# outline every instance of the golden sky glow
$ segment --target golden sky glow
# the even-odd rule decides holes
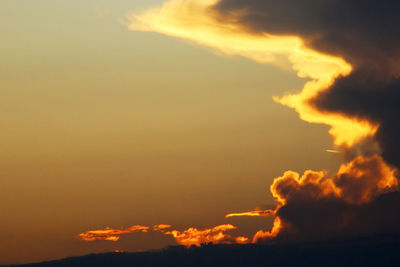
[[[44,0],[26,1],[2,0],[0,4],[1,15],[0,70],[1,81],[0,100],[1,149],[0,172],[0,209],[2,213],[0,247],[0,265],[30,262],[118,250],[130,251],[156,249],[176,243],[173,237],[155,233],[126,235],[117,242],[82,242],[77,234],[107,226],[128,227],[134,224],[150,226],[163,222],[173,225],[172,230],[182,230],[194,226],[200,229],[208,228],[210,224],[225,224],[224,216],[227,211],[242,211],[274,199],[265,193],[265,187],[287,167],[297,169],[311,163],[310,167],[335,169],[341,160],[321,150],[332,145],[324,127],[304,123],[290,110],[274,103],[271,96],[292,88],[301,88],[303,81],[292,72],[271,65],[264,65],[239,57],[217,56],[201,46],[159,34],[129,31],[121,21],[128,14],[162,4],[164,0],[114,0],[58,1]],[[239,222],[238,235],[250,235],[260,227],[250,224],[245,231]],[[304,148],[313,153],[303,157]],[[198,210],[208,210],[206,216]]]
[[[0,43],[0,148],[0,208],[2,215],[0,222],[0,265],[24,263],[95,253],[152,250],[178,244],[189,246],[204,243],[249,243],[276,237],[288,224],[276,214],[296,193],[313,186],[315,200],[329,195],[355,205],[368,203],[374,196],[394,190],[398,187],[394,169],[387,165],[380,156],[360,157],[342,165],[348,148],[375,134],[379,126],[373,122],[317,110],[307,102],[329,87],[337,77],[350,74],[352,66],[342,58],[320,53],[306,46],[300,37],[253,33],[235,23],[235,18],[223,18],[211,8],[217,0],[106,0],[64,1],[42,0],[29,1],[1,0],[0,5],[0,27],[3,37]],[[358,184],[358,191],[335,184],[339,180]],[[316,173],[305,169],[325,170]],[[261,207],[276,206],[269,211]],[[377,169],[365,168],[370,163]]]
[[[337,77],[347,75],[352,71],[352,66],[341,58],[323,54],[307,48],[299,37],[293,36],[278,36],[265,33],[261,35],[257,35],[250,33],[236,24],[217,20],[216,15],[210,8],[219,1],[215,0],[167,0],[162,7],[151,9],[141,14],[132,15],[129,29],[136,31],[151,31],[193,41],[197,43],[214,49],[227,55],[239,55],[253,60],[260,63],[269,63],[284,67],[289,63],[299,77],[312,79],[307,82],[301,92],[296,94],[287,94],[282,97],[274,97],[275,101],[292,108],[297,111],[301,119],[311,123],[319,123],[331,126],[329,133],[333,136],[335,144],[350,147],[364,139],[374,135],[379,126],[369,121],[346,117],[342,114],[322,112],[309,105],[308,101],[329,87]]]

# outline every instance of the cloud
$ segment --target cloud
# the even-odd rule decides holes
[[[162,6],[130,16],[130,30],[155,32],[191,41],[230,56],[242,56],[263,64],[273,64],[296,72],[299,77],[308,79],[301,92],[273,98],[277,102],[295,109],[301,118],[308,122],[329,125],[335,146],[340,146],[349,161],[343,164],[335,175],[329,177],[325,171],[318,172],[309,170],[302,175],[292,171],[285,172],[283,176],[276,178],[271,186],[271,192],[278,203],[274,210],[259,210],[242,213],[231,213],[226,217],[245,216],[276,216],[271,231],[258,231],[251,242],[263,242],[273,240],[316,240],[378,234],[400,234],[400,214],[398,209],[400,201],[398,170],[388,164],[400,165],[400,129],[398,121],[400,110],[398,103],[400,86],[400,18],[398,14],[400,3],[396,1],[322,0],[167,0]],[[169,225],[153,226],[154,230],[174,237],[177,243],[188,246],[204,243],[249,243],[248,237],[233,237],[225,232],[237,228],[229,223],[206,229],[169,230]],[[116,241],[120,234],[130,233],[127,229],[116,230],[108,228],[104,230],[87,232],[89,241],[100,239]]]
[[[300,36],[312,47],[317,50],[343,57],[352,63],[356,68],[367,65],[377,71],[385,71],[389,69],[398,73],[400,67],[397,63],[400,55],[399,45],[400,41],[399,37],[400,31],[399,27],[400,21],[398,14],[400,3],[396,1],[386,1],[366,0],[362,1],[354,0],[305,0],[301,1],[291,0],[220,0],[214,8],[220,13],[221,21],[230,20],[234,17],[237,24],[245,26],[249,31],[258,32],[266,32],[281,35],[293,35]]]
[[[354,0],[331,0],[327,1],[313,0],[298,1],[294,0],[284,0],[280,1],[268,0],[220,0],[214,8],[219,12],[220,21],[234,21],[251,32],[258,33],[266,32],[279,35],[293,35],[300,36],[308,46],[318,51],[341,57],[352,64],[354,71],[348,76],[339,78],[328,90],[320,91],[313,98],[310,104],[322,112],[339,113],[345,116],[360,118],[373,122],[380,126],[374,138],[378,144],[385,160],[400,167],[400,148],[398,118],[400,114],[400,106],[397,102],[400,92],[400,35],[400,17],[397,12],[400,8],[400,2],[396,1]]]
[[[239,213],[230,213],[225,216],[225,218],[238,217],[258,217],[269,216],[273,216],[275,215],[275,211],[273,210],[256,210],[254,211],[250,211]]]
[[[206,229],[202,229],[200,230],[196,228],[190,228],[186,230],[182,231],[175,230],[169,231],[164,232],[164,234],[173,236],[179,245],[180,244],[189,247],[193,245],[198,245],[211,243],[216,244],[230,244],[237,243],[241,244],[248,243],[248,238],[242,236],[234,237],[224,232],[236,229],[236,227],[230,224],[225,224]]]
[[[114,242],[119,241],[120,237],[120,235],[129,234],[139,232],[144,232],[144,233],[148,232],[149,228],[150,227],[138,225],[136,225],[126,228],[115,229],[108,227],[101,230],[91,230],[84,233],[79,234],[80,238],[85,241],[90,242],[101,240],[114,241]]]
[[[165,235],[169,235],[173,236],[177,243],[189,247],[193,245],[198,246],[209,243],[220,244],[231,244],[235,243],[244,244],[249,242],[247,237],[241,236],[235,237],[225,233],[225,232],[236,229],[236,227],[230,224],[219,225],[212,228],[200,229],[194,228],[192,227],[182,231],[176,230],[168,230],[173,226],[166,224],[159,224],[152,227],[153,232],[159,232]],[[152,228],[145,226],[135,225],[127,228],[114,229],[109,227],[99,230],[92,230],[79,234],[79,236],[83,241],[90,242],[101,240],[111,241],[115,242],[119,241],[121,235],[125,235],[140,232],[146,233]]]
[[[165,224],[161,224],[157,225],[154,225],[153,227],[153,231],[160,231],[162,232],[167,229],[172,227],[171,225]]]
[[[347,75],[353,70],[352,66],[341,57],[331,55],[317,51],[308,45],[306,39],[293,35],[279,35],[268,32],[255,33],[248,30],[248,25],[242,24],[240,19],[248,11],[239,9],[224,13],[214,7],[219,2],[215,0],[167,0],[162,7],[152,9],[140,14],[133,14],[130,18],[131,22],[129,26],[130,30],[156,32],[191,41],[201,45],[209,47],[223,54],[242,56],[263,64],[273,64],[286,68],[292,68],[299,77],[311,79],[305,85],[302,91],[296,94],[289,94],[282,97],[274,97],[275,101],[292,108],[296,110],[301,118],[307,122],[325,124],[331,126],[330,134],[334,137],[335,144],[350,147],[374,135],[378,128],[379,124],[362,117],[354,117],[338,112],[322,111],[309,103],[313,99],[333,84],[336,78]],[[249,2],[243,1],[244,5]]]
[[[312,102],[317,108],[337,112],[370,118],[370,120],[378,121],[380,125],[375,138],[382,152],[382,156],[390,163],[400,167],[400,157],[399,153],[400,145],[400,127],[398,121],[400,113],[400,106],[398,102],[400,98],[400,80],[394,77],[382,79],[377,74],[360,67],[349,76],[338,79],[331,89],[318,95]]]
[[[256,242],[267,241],[274,237],[278,239],[286,239],[315,240],[363,235],[369,235],[387,233],[400,233],[400,214],[398,210],[400,203],[399,183],[395,174],[396,170],[389,167],[378,155],[368,157],[359,156],[350,162],[342,165],[334,176],[328,178],[325,172],[306,171],[302,176],[292,171],[285,172],[283,176],[276,178],[271,186],[271,192],[278,201],[276,216],[279,220],[275,222],[272,232],[260,232],[254,238]]]

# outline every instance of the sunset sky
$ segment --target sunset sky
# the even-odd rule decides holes
[[[331,176],[348,157],[339,154],[353,146],[353,138],[329,132],[331,122],[314,121],[289,99],[280,103],[277,97],[300,92],[312,75],[300,77],[296,51],[289,55],[293,68],[283,59],[286,51],[279,52],[276,61],[263,62],[234,47],[227,49],[223,33],[204,37],[196,25],[199,35],[184,37],[184,30],[192,34],[194,30],[171,22],[173,29],[182,29],[181,34],[157,27],[149,14],[167,2],[186,2],[178,0],[88,0],[82,1],[40,0],[30,1],[1,0],[0,5],[0,137],[0,264],[23,263],[118,250],[137,251],[161,248],[178,243],[171,235],[152,231],[121,235],[119,242],[106,241],[84,242],[78,235],[87,231],[108,228],[123,229],[136,225],[149,226],[167,224],[180,231],[193,227],[204,229],[229,224],[236,226],[229,234],[250,237],[260,230],[271,231],[274,219],[269,217],[224,218],[227,213],[272,209],[277,204],[269,189],[275,178],[283,175],[285,171],[326,170]],[[238,44],[247,37],[244,33],[235,38]],[[368,137],[377,131],[373,120]],[[359,128],[353,127],[351,133],[357,134]],[[315,53],[299,48],[300,53]],[[169,25],[167,19],[159,25]],[[385,186],[392,185],[385,179]]]

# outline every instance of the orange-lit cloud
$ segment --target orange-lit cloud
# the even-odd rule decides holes
[[[198,246],[202,244],[207,244],[211,242],[215,244],[223,244],[242,243],[240,244],[248,243],[248,238],[243,236],[235,237],[225,233],[227,231],[236,229],[236,227],[230,224],[224,224],[208,229],[204,229],[190,228],[186,230],[182,231],[175,230],[166,232],[164,233],[168,235],[172,235],[175,239],[177,243],[189,247],[193,245]]]
[[[156,32],[192,41],[201,45],[209,47],[223,54],[242,56],[263,64],[275,64],[284,68],[292,67],[299,77],[310,79],[300,93],[286,95],[282,97],[274,97],[275,101],[292,108],[297,111],[301,119],[311,123],[328,124],[331,128],[329,132],[334,138],[334,143],[341,146],[350,147],[375,134],[379,125],[365,119],[350,117],[340,113],[322,112],[309,102],[322,92],[328,89],[334,82],[337,77],[348,75],[352,70],[352,66],[342,58],[321,53],[307,47],[302,39],[297,36],[279,36],[266,33],[260,34],[253,33],[236,23],[235,13],[229,19],[220,17],[212,8],[219,0],[167,0],[162,7],[151,9],[141,14],[131,15],[129,27],[131,30]]]
[[[352,229],[362,230],[361,225],[357,225],[358,220],[363,220],[363,216],[373,216],[368,214],[365,208],[355,208],[375,202],[379,197],[399,190],[399,184],[396,174],[397,170],[387,165],[379,155],[369,157],[359,156],[348,163],[341,165],[337,173],[329,178],[324,171],[319,172],[308,170],[301,176],[297,173],[292,171],[285,172],[283,176],[276,178],[270,188],[273,196],[279,203],[275,215],[275,221],[272,230],[268,232],[260,231],[253,237],[253,242],[267,241],[279,235],[280,231],[284,229],[287,232],[296,232],[301,236],[301,231],[310,230],[306,235],[310,236],[319,231],[332,232],[342,229],[342,232]],[[379,228],[379,223],[374,222],[372,226],[365,223],[371,229]],[[370,204],[376,209],[376,205]]]
[[[251,211],[239,213],[230,213],[225,216],[225,218],[236,217],[247,217],[245,216],[251,217],[255,217],[270,216],[274,216],[275,214],[275,210],[254,210],[256,211]]]
[[[225,233],[225,232],[236,229],[236,227],[230,224],[219,225],[209,229],[204,229],[190,228],[184,231],[172,230],[167,230],[173,226],[166,224],[153,225],[153,231],[173,236],[177,243],[188,247],[194,245],[198,246],[202,244],[207,244],[211,242],[215,244],[227,244],[238,243],[243,244],[249,241],[247,237],[239,236],[235,237]],[[136,225],[128,228],[114,229],[108,227],[102,230],[94,230],[88,231],[79,235],[82,240],[89,242],[100,240],[104,240],[117,242],[120,238],[120,235],[129,234],[137,232],[147,232],[151,227]]]
[[[260,240],[264,241],[272,239],[276,237],[279,233],[282,227],[282,224],[280,218],[277,216],[274,221],[273,226],[271,231],[265,231],[261,230],[256,233],[253,238],[252,242],[254,243],[258,243]]]
[[[341,151],[330,149],[326,149],[328,150],[324,150],[329,153],[340,154],[341,152]]]
[[[327,177],[325,172],[306,171],[301,177],[298,173],[291,171],[285,172],[283,176],[276,178],[271,186],[271,191],[274,197],[283,205],[293,201],[301,201],[309,199],[336,198],[341,199],[352,204],[361,204],[369,202],[373,200],[378,196],[398,189],[398,181],[395,175],[396,170],[389,167],[380,156],[375,155],[370,157],[359,156],[348,163],[342,164],[337,173],[332,177]]]
[[[261,242],[271,240],[278,237],[282,232],[299,234],[306,229],[309,236],[316,232],[341,230],[365,229],[356,225],[351,221],[365,220],[365,207],[358,209],[359,207],[371,204],[373,209],[380,209],[378,204],[373,204],[380,196],[399,191],[399,182],[396,176],[397,170],[387,165],[380,156],[374,155],[369,157],[359,156],[347,163],[341,165],[337,173],[329,177],[325,171],[318,172],[309,170],[305,171],[303,175],[292,171],[285,172],[283,176],[276,178],[270,188],[272,195],[279,202],[274,210],[258,210],[240,213],[227,213],[226,218],[245,216],[255,217],[262,216],[274,216],[275,218],[272,229],[268,231],[260,230],[251,239],[244,236],[233,236],[225,232],[237,229],[232,224],[225,224],[205,229],[189,228],[183,231],[171,230],[172,226],[168,224],[159,224],[152,227],[153,231],[172,236],[177,243],[188,247],[211,243],[218,244],[241,244]],[[136,225],[128,228],[117,229],[107,228],[103,230],[94,230],[79,234],[81,238],[87,242],[98,240],[119,241],[120,235],[138,232],[147,232],[151,227]],[[376,224],[375,220],[371,226],[366,223],[368,229],[376,230]],[[304,228],[305,225],[310,225],[312,230]],[[387,215],[394,212],[384,212]]]
[[[165,224],[160,224],[158,225],[154,225],[153,227],[153,231],[165,231],[167,229],[172,227],[171,225]]]
[[[90,242],[101,240],[113,241],[115,242],[119,240],[120,239],[120,235],[133,233],[138,232],[147,232],[149,229],[149,227],[139,225],[135,225],[127,228],[115,229],[108,227],[102,230],[94,230],[88,231],[84,233],[79,234],[79,237],[85,241]]]

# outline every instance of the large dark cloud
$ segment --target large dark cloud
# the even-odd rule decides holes
[[[400,168],[400,130],[399,126],[400,106],[398,102],[400,98],[400,1],[394,0],[300,0],[221,0],[216,6],[222,20],[227,18],[234,19],[251,31],[279,34],[293,34],[301,36],[309,46],[320,51],[343,57],[353,65],[355,70],[349,76],[339,79],[330,89],[314,99],[314,103],[319,109],[347,114],[358,117],[371,119],[381,125],[375,138],[382,150],[384,159]]]
[[[283,222],[291,226],[284,229],[279,234],[278,239],[313,240],[321,240],[339,238],[388,234],[400,234],[400,209],[400,192],[394,192],[381,196],[371,203],[360,205],[349,204],[339,199],[323,199],[316,201],[293,202],[282,207],[277,214]]]
[[[274,192],[286,201],[277,212],[283,226],[277,237],[282,239],[315,240],[379,234],[400,234],[400,192],[394,187],[394,192],[374,191],[380,183],[376,181],[377,177],[385,177],[388,172],[383,170],[384,163],[376,156],[368,159],[370,144],[378,144],[384,160],[400,168],[400,1],[393,0],[222,0],[215,7],[221,20],[229,19],[245,27],[252,32],[266,32],[279,35],[294,35],[301,36],[309,47],[325,53],[342,57],[353,65],[353,72],[348,76],[338,78],[331,87],[308,102],[319,110],[339,113],[349,116],[367,119],[380,125],[374,140],[369,140],[352,149],[349,155],[363,154],[365,160],[361,157],[356,158],[349,172],[344,174],[340,172],[331,180],[342,194],[339,198],[335,190],[330,190],[330,185],[326,180],[313,178],[310,173],[297,181],[289,172],[274,182]],[[360,179],[360,172],[365,175]]]
[[[400,65],[396,63],[400,55],[399,45],[400,41],[400,2],[395,0],[387,0],[383,1],[377,0],[292,0],[223,0],[215,7],[223,17],[233,14],[237,18],[237,22],[246,26],[251,30],[276,34],[293,34],[302,36],[312,47],[322,51],[343,56],[354,64],[361,65],[367,64],[379,71],[381,67],[400,70]]]
[[[331,89],[319,95],[313,102],[321,109],[344,113],[356,116],[361,116],[380,123],[376,138],[383,152],[383,157],[389,162],[400,167],[400,79],[394,78],[383,80],[376,76],[376,74],[364,69],[357,69],[349,76],[338,79]]]

